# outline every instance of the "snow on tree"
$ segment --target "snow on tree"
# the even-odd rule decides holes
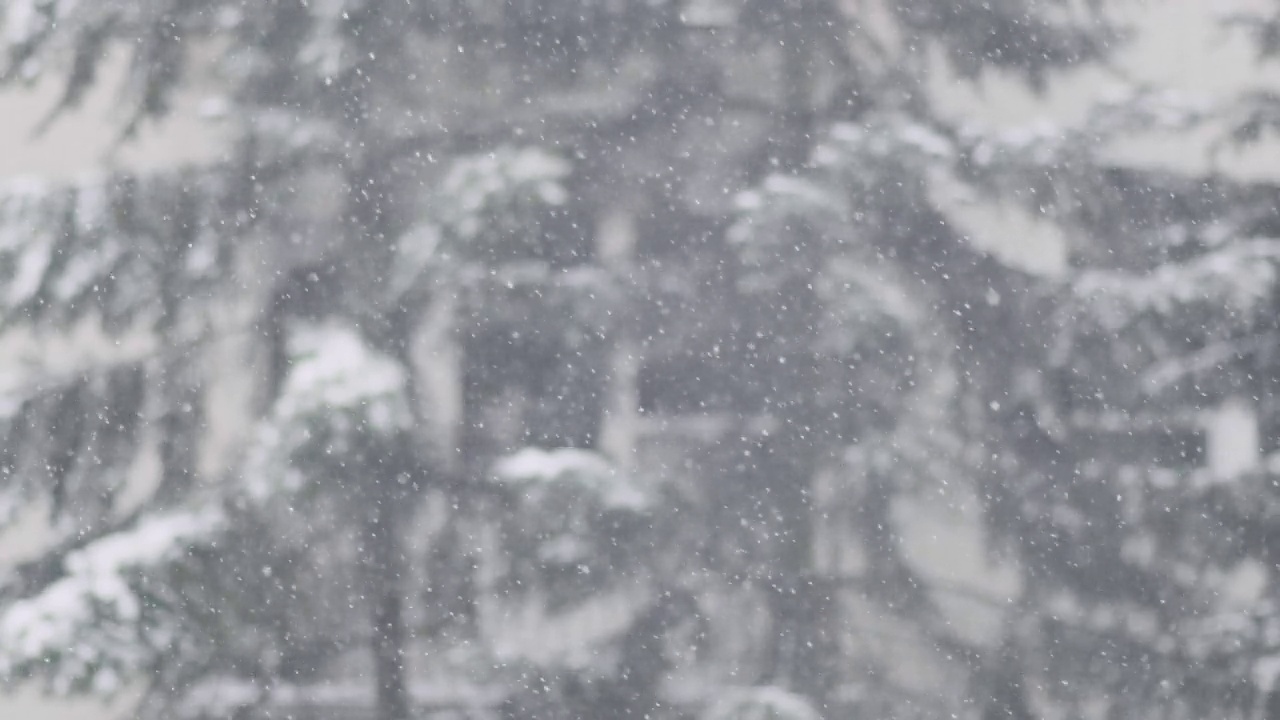
[[[1094,110],[1077,126],[1016,132],[948,124],[924,88],[932,56],[963,80],[998,70],[1042,87],[1055,72],[1106,58],[1123,36],[1091,2],[887,3],[881,29],[836,0],[482,2],[33,0],[4,5],[0,78],[66,82],[50,120],[79,102],[107,50],[128,53],[121,138],[164,115],[197,56],[213,63],[232,140],[226,160],[153,174],[112,173],[62,186],[21,183],[0,191],[0,321],[50,335],[93,324],[109,338],[145,335],[143,350],[59,375],[30,370],[0,390],[0,519],[50,510],[54,540],[0,583],[0,671],[45,678],[57,692],[110,692],[136,680],[149,684],[144,715],[277,716],[294,700],[358,677],[380,720],[404,720],[435,697],[426,683],[499,688],[490,705],[512,717],[995,717],[1072,716],[1102,688],[1115,716],[1210,715],[1264,691],[1269,648],[1211,587],[1248,562],[1267,564],[1274,447],[1212,483],[1177,427],[1203,427],[1206,410],[1246,399],[1268,438],[1275,278],[1270,187],[1117,165],[1100,146],[1148,127],[1191,128],[1216,113],[1141,91]],[[903,546],[918,503],[938,500],[980,506],[991,552],[1017,569],[1020,591],[997,609],[999,636],[974,640],[947,613],[986,596],[949,586],[914,564]],[[1057,281],[1016,271],[960,230],[939,194],[958,187],[978,200],[1024,203],[1070,235],[1072,267]],[[611,620],[568,640],[599,664],[553,666],[498,658],[497,618],[527,611],[581,629],[600,607]],[[258,401],[242,411],[234,456],[202,463],[215,377],[250,383]],[[233,337],[245,344],[245,368],[220,367],[202,350]],[[632,446],[606,449],[601,438],[623,421]],[[866,618],[891,628],[898,646],[877,646]],[[1275,615],[1260,602],[1245,614],[1265,628]],[[156,488],[141,501],[119,501],[147,480]],[[832,562],[822,548],[845,549],[858,563]],[[154,455],[158,478],[138,477]]]
[[[165,582],[191,546],[213,544],[225,525],[221,512],[215,507],[153,515],[138,522],[135,526],[100,539],[68,554],[63,562],[63,576],[34,595],[13,601],[0,616],[0,638],[5,649],[0,658],[0,668],[5,676],[33,675],[43,667],[54,668],[46,680],[56,693],[88,690],[107,696],[120,690],[130,677],[153,669],[189,630],[183,626],[181,599],[173,597]]]
[[[707,720],[818,720],[821,716],[805,699],[775,687],[761,687],[722,699],[704,713],[703,718]]]

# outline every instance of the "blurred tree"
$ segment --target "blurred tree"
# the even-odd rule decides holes
[[[1203,373],[1224,332],[1234,342],[1268,322],[1270,245],[1207,230],[1205,218],[1268,220],[1264,191],[1115,168],[1095,147],[1171,116],[1153,95],[1097,110],[1078,127],[1038,137],[986,134],[942,121],[924,87],[930,72],[1009,73],[1041,88],[1053,72],[1104,59],[1120,38],[1092,2],[864,3],[829,0],[427,1],[14,0],[3,7],[5,79],[64,78],[67,90],[53,115],[78,103],[105,52],[130,53],[123,137],[166,113],[193,57],[213,55],[234,140],[223,162],[142,176],[119,173],[62,187],[14,186],[0,197],[0,318],[50,334],[84,323],[150,338],[147,352],[59,377],[29,376],[0,398],[0,518],[49,507],[58,541],[0,583],[0,671],[46,677],[59,692],[111,692],[132,677],[149,682],[146,713],[218,716],[270,707],[282,686],[332,676],[351,647],[369,648],[379,720],[410,718],[417,631],[501,645],[482,598],[557,614],[611,598],[624,626],[591,641],[592,662],[473,674],[521,687],[502,702],[508,716],[676,715],[662,686],[690,656],[719,682],[752,682],[753,691],[709,698],[709,717],[806,717],[894,705],[898,718],[942,712],[985,718],[1042,716],[1083,702],[1091,667],[1108,688],[1150,679],[1150,692],[1191,706],[1215,676],[1200,672],[1172,691],[1152,662],[1168,643],[1065,622],[1064,604],[1085,619],[1124,617],[1201,648],[1182,623],[1214,606],[1188,562],[1264,540],[1266,506],[1250,495],[1204,506],[1162,485],[1170,443],[1145,450],[1097,437],[1110,419],[1182,422],[1207,400],[1172,357]],[[949,622],[941,584],[909,561],[910,502],[947,485],[982,502],[992,547],[1011,552],[1023,583],[997,638],[975,642]],[[1011,269],[958,230],[939,196],[950,182],[988,200],[1024,200],[1084,238],[1065,283]],[[252,348],[258,395],[242,457],[202,463],[213,363],[203,349],[234,331]],[[852,647],[852,618],[868,607],[961,673],[961,683],[895,684],[892,657]],[[457,418],[430,388],[444,371],[420,346],[456,350]],[[148,452],[159,458],[159,483],[143,502],[119,501]],[[1266,366],[1232,372],[1231,394],[1261,393]],[[762,627],[740,621],[724,595],[760,601]],[[1147,365],[1175,392],[1159,402],[1133,379]],[[834,545],[865,560],[856,571],[819,552]],[[1223,546],[1225,522],[1258,534]],[[672,629],[698,626],[697,653]]]

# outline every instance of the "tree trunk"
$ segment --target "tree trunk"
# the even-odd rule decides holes
[[[782,103],[778,118],[778,128],[773,139],[772,160],[778,171],[795,172],[807,163],[813,139],[816,116],[813,107],[812,72],[812,48],[816,35],[811,27],[814,11],[805,0],[780,1],[779,32],[783,56],[782,74],[784,79]]]
[[[369,563],[369,589],[371,601],[372,646],[375,684],[376,714],[377,720],[406,720],[411,716],[404,670],[404,652],[407,636],[403,615],[400,579],[401,553],[396,517],[396,504],[388,497],[377,498],[370,510],[365,530],[365,540]]]
[[[364,513],[363,548],[368,565],[366,578],[372,636],[371,645],[374,674],[376,719],[381,720],[408,720],[411,712],[404,671],[405,648],[408,637],[404,616],[401,580],[405,554],[399,524],[410,504],[412,484],[400,485],[401,474],[413,466],[406,447],[395,444],[364,448],[362,465],[366,471],[367,490],[359,498]],[[405,229],[396,217],[389,169],[375,159],[377,149],[385,147],[385,137],[381,136],[369,115],[372,107],[364,85],[351,87],[348,97],[352,130],[363,151],[352,155],[343,170],[346,193],[343,221],[348,253],[334,261],[342,263],[338,273],[339,287],[358,288],[380,287],[390,277],[396,262],[393,240]],[[359,323],[363,336],[379,349],[404,363],[404,370],[412,375],[413,368],[407,355],[411,323],[398,306],[381,293],[348,294],[343,295],[345,312]]]
[[[832,585],[819,576],[814,561],[815,516],[813,510],[815,468],[810,460],[814,453],[804,438],[785,432],[783,437],[761,442],[760,469],[768,475],[776,537],[781,542],[769,573],[768,602],[773,633],[766,651],[766,679],[806,696],[819,708],[825,707],[833,686],[834,659],[837,651],[832,624],[835,602]]]

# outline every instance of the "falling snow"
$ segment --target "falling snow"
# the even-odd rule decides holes
[[[1280,224],[1275,175],[1280,104],[1265,70],[1280,51],[1280,4],[1256,1],[1224,15],[1218,7],[1030,0],[610,0],[304,0],[12,0],[0,3],[0,624],[0,719],[89,709],[89,717],[383,720],[669,720],[1275,718],[1280,710],[1280,610],[1274,526],[1280,516]]]

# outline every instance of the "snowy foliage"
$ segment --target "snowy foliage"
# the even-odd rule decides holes
[[[560,182],[569,172],[569,164],[537,147],[517,148],[503,147],[483,155],[459,159],[449,170],[442,183],[442,222],[463,242],[476,240],[483,230],[490,231],[497,219],[499,229],[507,225],[518,230],[542,206],[560,206],[569,198]]]
[[[539,257],[542,253],[543,234],[542,225],[550,210],[565,203],[568,197],[562,181],[570,171],[567,162],[537,147],[500,147],[486,154],[459,158],[444,176],[435,205],[439,223],[444,231],[447,244],[441,250],[456,262],[496,263]]]
[[[639,511],[645,509],[649,500],[631,481],[622,476],[601,456],[593,452],[573,448],[545,449],[529,447],[496,461],[493,468],[494,477],[501,483],[510,485],[537,503],[542,493],[553,492],[556,486],[575,488],[600,502],[604,509]]]
[[[1271,312],[1265,305],[1272,299],[1277,283],[1277,262],[1280,258],[1280,242],[1270,239],[1237,241],[1188,261],[1161,265],[1145,276],[1102,270],[1083,272],[1074,285],[1074,293],[1106,332],[1116,332],[1144,317],[1156,316],[1165,317],[1197,307],[1210,308],[1216,313],[1224,311],[1238,322],[1246,323],[1260,312]]]
[[[741,249],[744,263],[748,269],[743,281],[747,288],[765,293],[777,290],[779,284],[792,275],[810,276],[816,271],[815,263],[822,255],[823,245],[842,242],[849,212],[836,195],[820,185],[808,179],[774,175],[767,178],[760,189],[743,192],[737,199],[740,216],[728,235]]]
[[[981,128],[949,120],[933,96],[937,70],[969,80],[1012,73],[1042,89],[1053,71],[1108,58],[1121,35],[1096,1],[883,2],[873,22],[839,0],[489,2],[14,0],[0,7],[0,80],[62,80],[53,115],[80,102],[104,58],[125,55],[127,76],[116,92],[122,136],[165,114],[191,85],[187,62],[213,62],[229,159],[162,173],[116,172],[68,183],[19,182],[0,190],[0,323],[55,335],[96,323],[110,344],[129,330],[149,336],[137,357],[87,360],[72,373],[24,372],[0,388],[0,523],[52,506],[57,541],[0,581],[0,671],[48,680],[58,693],[105,693],[151,680],[141,717],[194,713],[287,718],[369,700],[381,720],[421,715],[437,684],[488,683],[442,713],[523,716],[812,720],[827,717],[1253,717],[1274,683],[1277,612],[1261,595],[1223,591],[1250,573],[1273,585],[1276,458],[1276,402],[1275,188],[1263,183],[1125,165],[1114,157],[1133,133],[1213,130],[1246,142],[1276,124],[1276,98],[1258,94],[1233,108],[1203,106],[1160,91],[1120,92],[1068,124]],[[1062,281],[1028,276],[982,250],[995,243],[959,232],[949,198],[1020,205],[1068,239]],[[946,548],[975,574],[955,586],[905,546],[924,535],[950,545],[930,506],[973,525],[974,549]],[[1236,419],[1234,445],[1201,438],[1226,407]],[[1247,26],[1272,54],[1275,20],[1258,16]],[[779,687],[724,688],[744,677],[768,678]],[[697,687],[685,706],[675,681]]]
[[[168,566],[180,563],[189,547],[214,541],[224,525],[221,513],[209,509],[156,515],[139,521],[134,527],[104,537],[68,554],[63,563],[63,576],[34,596],[17,600],[0,612],[0,678],[29,677],[47,666],[55,669],[46,679],[53,691],[64,694],[78,689],[109,695],[123,689],[131,676],[145,669],[171,649],[175,634],[184,632],[178,608],[164,606],[152,585],[162,582]]]
[[[701,715],[701,720],[820,720],[821,716],[804,698],[776,687],[760,687],[734,693],[716,703]]]
[[[447,169],[433,194],[426,218],[409,229],[396,243],[397,259],[393,290],[399,297],[413,292],[416,286],[487,277],[498,263],[515,262],[517,272],[527,268],[526,262],[544,255],[544,232],[541,226],[548,213],[569,200],[563,182],[571,170],[568,162],[540,148],[503,146],[484,154],[457,158]]]
[[[298,328],[291,339],[289,350],[293,364],[276,406],[276,414],[281,423],[288,424],[333,414],[358,413],[364,416],[362,424],[375,434],[387,434],[405,426],[409,420],[403,396],[405,379],[403,368],[391,358],[370,348],[356,330],[336,325]]]
[[[144,419],[143,407],[147,396],[144,367],[127,361],[89,374],[66,374],[42,379],[36,371],[14,371],[11,387],[0,387],[0,476],[4,481],[0,496],[0,527],[20,517],[21,504],[42,496],[51,496],[54,517],[76,516],[82,524],[113,510],[111,499],[124,488],[136,453],[136,444]],[[93,409],[85,414],[82,407]]]
[[[111,327],[122,327],[138,320],[168,322],[188,300],[197,300],[218,280],[240,223],[227,179],[218,170],[181,172],[142,179],[116,174],[83,180],[69,187],[51,187],[41,183],[21,182],[0,189],[0,323],[69,322],[97,314]]]
[[[905,118],[887,115],[862,124],[841,123],[833,125],[825,142],[817,146],[814,153],[814,164],[835,169],[851,170],[856,167],[854,161],[911,164],[921,168],[927,167],[929,163],[954,157],[955,150],[952,142],[937,130]]]
[[[1022,206],[1039,215],[1046,215],[1072,229],[1106,218],[1128,224],[1139,217],[1110,216],[1106,208],[1111,192],[1109,175],[1119,167],[1113,156],[1133,133],[1155,130],[1173,133],[1202,129],[1213,116],[1205,102],[1168,92],[1123,89],[1091,107],[1082,120],[1066,125],[1044,119],[1024,125],[1004,128],[968,124],[954,131],[956,154],[953,169],[957,177],[973,187],[993,195],[996,199]],[[1142,194],[1143,186],[1122,188],[1130,193]],[[1156,185],[1168,182],[1166,177],[1148,177]],[[1108,228],[1085,227],[1085,233]]]
[[[615,574],[624,573],[635,560],[627,557],[626,548],[637,539],[656,498],[594,452],[572,448],[545,449],[528,447],[495,461],[492,470],[493,480],[506,489],[513,509],[502,523],[503,543],[511,563],[509,581],[526,589],[545,588],[553,606],[582,599],[584,590],[607,585]]]
[[[261,427],[245,474],[251,496],[265,498],[278,491],[295,491],[310,482],[316,482],[344,458],[372,451],[411,425],[412,417],[406,396],[405,369],[391,357],[370,348],[357,330],[340,324],[295,327],[288,346],[292,365],[270,416]]]

